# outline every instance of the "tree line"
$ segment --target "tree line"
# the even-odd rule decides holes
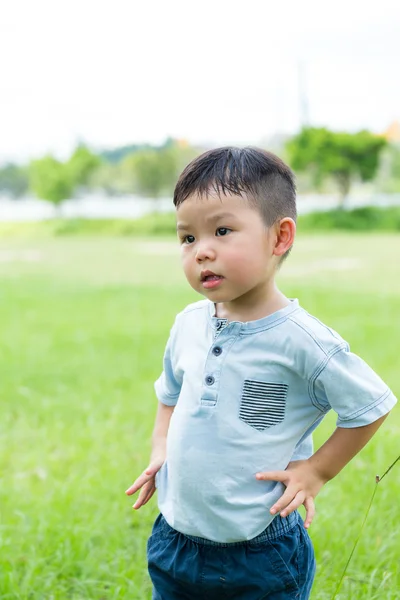
[[[179,174],[187,163],[204,150],[178,140],[169,139],[162,145],[157,147],[148,145],[123,147],[107,152],[95,152],[83,144],[79,144],[67,160],[61,161],[50,155],[33,160],[27,165],[7,164],[0,168],[0,192],[16,198],[32,193],[37,197],[51,202],[57,205],[67,199],[91,192],[99,191],[110,196],[116,195],[135,194],[151,198],[170,195]],[[337,191],[339,203],[343,205],[354,183],[374,181],[380,192],[400,192],[400,145],[389,144],[385,138],[364,130],[356,133],[334,132],[324,128],[306,127],[289,139],[278,149],[273,149],[297,172],[299,192],[326,191]]]

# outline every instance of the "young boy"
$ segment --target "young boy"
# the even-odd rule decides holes
[[[184,272],[191,286],[207,298],[188,306],[175,320],[165,352],[163,371],[155,386],[159,402],[153,437],[153,449],[149,466],[127,491],[128,496],[142,488],[134,507],[138,509],[150,499],[157,486],[160,512],[148,543],[148,559],[154,600],[238,599],[243,600],[308,599],[315,574],[314,552],[307,530],[314,517],[314,499],[324,484],[335,476],[373,436],[397,400],[386,385],[360,358],[350,352],[348,344],[334,331],[302,309],[297,300],[289,300],[275,285],[275,274],[293,246],[296,227],[295,179],[290,169],[275,155],[256,148],[221,148],[204,153],[186,167],[177,183],[174,196]],[[331,408],[338,414],[336,431],[314,455],[311,433]],[[304,524],[296,510],[302,503],[307,511]]]

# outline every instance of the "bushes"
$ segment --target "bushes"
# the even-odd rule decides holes
[[[175,214],[171,213],[155,213],[135,220],[115,219],[76,219],[52,220],[35,223],[0,223],[0,237],[63,236],[71,235],[137,236],[143,237],[151,235],[162,236],[176,235]],[[324,212],[318,212],[300,216],[298,220],[298,229],[302,232],[316,232],[341,230],[364,231],[377,231],[400,232],[400,207],[380,208],[368,206],[352,210],[335,210]]]
[[[400,232],[400,207],[380,208],[369,206],[364,207],[351,210],[340,210],[338,209],[325,212],[318,212],[312,213],[299,217],[298,225],[300,230],[305,231],[347,230],[358,231],[385,231]]]
[[[136,220],[124,219],[85,219],[81,218],[65,219],[57,219],[38,222],[0,222],[0,238],[11,237],[35,237],[72,236],[76,235],[87,236],[95,235],[112,236],[142,236],[157,235],[161,236],[176,235],[176,229],[175,214],[171,213],[159,213],[148,215]]]
[[[71,219],[58,222],[55,231],[55,235],[73,235],[77,234],[88,235],[134,236],[165,235],[176,234],[176,225],[174,213],[158,213],[147,215],[139,219],[134,220],[124,219]]]

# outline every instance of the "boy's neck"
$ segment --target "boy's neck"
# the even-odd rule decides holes
[[[215,316],[232,321],[246,322],[253,321],[266,317],[284,308],[290,304],[290,300],[274,286],[267,295],[262,295],[258,298],[253,298],[247,302],[240,299],[229,302],[224,302],[215,304]]]

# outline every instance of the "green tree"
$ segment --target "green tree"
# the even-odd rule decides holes
[[[287,144],[287,149],[290,163],[294,170],[303,171],[309,170],[316,185],[320,185],[326,177],[331,176],[336,183],[340,193],[339,203],[342,208],[350,190],[353,181],[358,177],[363,181],[369,181],[373,179],[378,169],[380,153],[386,145],[386,139],[364,130],[356,133],[334,132],[324,128],[303,128],[298,135],[294,136]]]
[[[376,186],[377,190],[387,193],[400,193],[400,143],[393,143],[388,145],[386,149],[383,151],[380,163],[380,166],[376,180]]]
[[[109,196],[113,196],[122,194],[128,192],[132,193],[132,189],[128,189],[121,173],[121,163],[115,163],[103,161],[90,174],[87,181],[87,188],[96,191],[101,191]]]
[[[0,191],[11,195],[12,197],[17,198],[25,194],[29,188],[29,176],[27,168],[11,163],[9,163],[0,168]]]
[[[162,150],[150,150],[138,152],[132,156],[131,163],[134,174],[138,192],[146,196],[156,199],[163,193],[171,193],[177,176],[178,165],[175,150],[170,148],[166,148]]]
[[[71,197],[73,193],[75,184],[69,171],[64,164],[50,155],[48,155],[40,159],[32,161],[30,165],[30,187],[37,197],[51,202],[57,207],[65,200]]]
[[[86,186],[92,174],[101,164],[101,159],[90,151],[85,145],[79,145],[75,150],[65,165],[70,179],[74,186],[77,187]]]
[[[191,146],[184,140],[176,140],[169,137],[161,146],[139,145],[131,145],[100,153],[100,164],[91,172],[85,185],[92,189],[101,189],[110,195],[135,193],[156,199],[163,194],[170,195],[181,171],[192,159],[200,153],[198,149]]]
[[[138,159],[137,153],[133,153],[125,156],[118,165],[119,166],[118,175],[118,187],[121,193],[128,193],[130,194],[141,191],[141,186],[137,179],[137,166],[136,166]]]

